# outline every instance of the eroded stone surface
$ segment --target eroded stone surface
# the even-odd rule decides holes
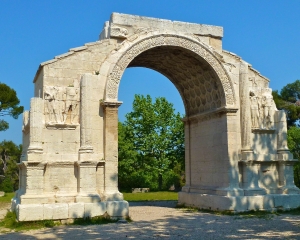
[[[223,28],[215,26],[180,22],[113,13],[110,20],[106,22],[99,41],[86,44],[41,64],[34,79],[35,89],[29,110],[23,113],[23,150],[20,166],[20,187],[12,203],[12,209],[16,211],[19,221],[26,221],[48,219],[67,219],[98,216],[106,213],[114,217],[128,217],[128,204],[118,190],[118,107],[123,103],[117,100],[119,84],[126,67],[145,67],[153,69],[168,77],[178,90],[184,103],[186,116],[183,120],[185,125],[185,167],[186,184],[179,195],[179,202],[183,204],[212,209],[242,211],[254,209],[293,208],[300,205],[300,191],[293,183],[293,157],[287,147],[287,135],[285,112],[276,110],[268,80],[238,56],[222,49]]]

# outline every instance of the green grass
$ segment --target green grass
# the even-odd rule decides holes
[[[10,212],[8,211],[6,216],[5,217],[0,223],[1,232],[18,231],[24,231],[37,229],[46,228],[52,228],[52,227],[61,225],[60,221],[49,220],[35,221],[30,221],[18,222],[16,219],[16,215],[14,212]],[[118,219],[112,219],[108,216],[98,216],[98,217],[79,219],[75,219],[73,223],[69,224],[70,225],[98,225],[103,224],[114,223],[118,221]],[[131,220],[129,217],[127,220],[129,223]]]
[[[96,225],[103,224],[114,223],[118,221],[118,219],[112,219],[108,216],[97,216],[99,217],[88,218],[80,219],[76,219],[75,218],[74,223],[70,224],[73,225]]]
[[[18,222],[16,219],[16,214],[13,212],[8,212],[4,219],[0,222],[0,227],[4,227],[4,228],[16,231],[30,230],[34,229],[38,229],[48,227],[53,227],[60,224],[57,223],[52,220],[35,221],[25,222]],[[8,230],[3,230],[6,231]]]
[[[6,194],[2,197],[0,197],[0,203],[10,203],[12,198],[14,197],[15,193],[14,192],[12,193],[4,193]]]
[[[0,197],[0,207],[1,209],[5,208],[5,209],[9,208],[10,204],[11,204],[11,200],[14,196],[15,193],[4,193],[6,194],[2,197]]]
[[[127,201],[153,201],[170,200],[177,201],[178,199],[178,194],[177,192],[165,191],[159,191],[161,192],[157,192],[139,193],[123,193],[124,199]]]
[[[300,207],[297,208],[289,210],[278,210],[278,213],[281,214],[285,214],[296,215],[300,215]]]

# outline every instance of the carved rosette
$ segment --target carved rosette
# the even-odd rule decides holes
[[[209,64],[213,69],[219,78],[223,88],[224,94],[224,99],[222,99],[222,106],[231,105],[235,105],[235,99],[233,87],[229,77],[226,71],[223,66],[211,51],[210,51],[200,43],[185,36],[181,36],[169,34],[159,34],[161,35],[151,36],[138,41],[126,51],[123,54],[119,59],[108,76],[108,80],[106,90],[106,100],[111,101],[116,101],[117,99],[119,84],[124,71],[132,60],[140,54],[145,51],[155,47],[162,46],[174,46],[184,48],[189,50],[197,54]]]

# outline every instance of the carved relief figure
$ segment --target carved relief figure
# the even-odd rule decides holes
[[[24,111],[23,116],[23,121],[22,130],[24,133],[29,124],[30,118],[29,120],[30,114],[29,116],[29,111]]]
[[[250,91],[250,98],[251,114],[252,128],[259,128],[260,122],[260,111],[259,113],[260,108],[261,108],[259,99],[255,94],[254,92]]]
[[[54,111],[54,103],[55,99],[53,91],[53,87],[45,87],[44,92],[45,105],[46,106],[45,108],[46,122],[56,122],[56,119]]]
[[[74,87],[67,87],[66,92],[66,106],[65,111],[67,112],[69,119],[70,123],[72,123],[73,124],[78,122],[79,108],[78,103],[79,105],[79,96],[78,89]]]
[[[265,93],[263,94],[262,101],[262,105],[264,109],[264,127],[269,129],[273,128],[273,123],[274,113],[273,104],[274,106],[273,97],[271,91],[271,89],[267,89]]]
[[[47,86],[44,91],[45,107],[46,123],[51,125],[54,124],[77,124],[79,121],[79,88],[72,86],[67,87]]]
[[[53,87],[54,93],[54,111],[57,123],[64,123],[65,102],[63,101],[65,100],[63,96],[64,96],[64,90],[58,87]]]
[[[249,80],[252,81],[252,86],[255,87],[258,85],[256,80],[255,75],[254,77],[250,77]]]

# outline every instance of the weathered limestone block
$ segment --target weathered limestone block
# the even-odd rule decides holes
[[[287,194],[298,194],[299,197],[300,195],[300,189],[296,187],[294,182],[293,167],[294,163],[298,160],[291,160],[289,161],[279,161],[279,171],[278,169],[279,175],[279,181],[282,186],[281,187],[282,193]]]
[[[44,172],[44,168],[46,163],[42,162],[23,162],[22,164],[25,166],[26,178],[25,177],[26,183],[26,194],[32,195],[33,194],[39,194],[43,192],[44,186],[43,176]]]
[[[251,140],[251,125],[250,118],[251,120],[250,111],[249,87],[248,78],[249,78],[248,74],[249,68],[247,63],[246,62],[242,62],[240,68],[240,80],[239,84],[240,92],[239,90],[240,100],[241,122],[241,132],[242,156],[243,158],[243,153],[247,154],[252,152],[250,138]]]
[[[213,36],[217,38],[223,38],[223,29],[222,27],[200,24],[190,23],[160,19],[145,17],[123,14],[117,13],[113,13],[111,16],[110,21],[105,23],[104,30],[111,28],[112,24],[114,29],[116,25],[117,26],[124,26],[127,32],[142,31],[150,28],[155,29],[159,28],[171,31],[183,32],[192,34],[207,35]],[[105,37],[110,37],[108,30],[108,34],[102,34],[100,39],[103,39]],[[136,29],[131,30],[132,27]],[[114,35],[112,37],[119,37]]]
[[[76,170],[78,169],[74,168],[74,162],[70,161],[57,161],[55,162],[49,162],[43,170],[44,184],[44,192],[58,196],[58,195],[65,194],[66,194],[68,198],[70,194],[77,194],[77,182],[78,174]]]
[[[10,211],[15,212],[17,211],[17,207],[19,203],[19,200],[17,196],[15,196],[15,197],[11,199],[11,204]]]
[[[84,216],[85,210],[85,204],[83,203],[69,203],[68,206],[68,217],[69,219],[80,218],[84,218],[85,214]]]
[[[183,118],[184,125],[185,141],[185,165],[186,171],[185,176],[186,182],[185,186],[182,187],[182,191],[187,192],[189,192],[189,189],[191,185],[191,160],[190,151],[189,151],[191,143],[190,142],[190,120],[189,122],[188,118]]]
[[[78,165],[78,169],[79,175],[78,173],[79,179],[79,184],[78,189],[80,193],[95,193],[96,191],[96,170],[97,162],[79,162]]]
[[[104,107],[105,117],[105,149],[105,188],[104,197],[106,201],[119,200],[123,200],[123,195],[119,192],[118,187],[118,145],[118,108],[121,104],[121,102],[103,102],[102,105]]]
[[[295,208],[299,203],[297,203],[298,195],[289,195],[273,194],[261,196],[239,196],[235,197],[217,196],[205,194],[189,193],[179,192],[180,199],[184,200],[185,206],[190,206],[207,209],[216,210],[228,210],[236,212],[246,211],[253,210],[260,210],[273,211],[277,209],[282,209],[287,210],[291,208]],[[179,202],[180,204],[184,202]]]
[[[93,86],[92,88],[94,82],[89,82],[93,80],[93,76],[90,74],[86,74],[82,76],[81,81],[81,107],[80,114],[81,118],[80,145],[80,150],[79,152],[81,157],[80,160],[83,161],[91,160],[86,158],[89,158],[90,154],[84,154],[87,153],[93,153],[92,138],[92,131],[93,125],[91,121],[91,108],[90,108],[92,100],[92,93]]]
[[[52,193],[51,195],[48,194],[42,194],[42,192],[37,193],[39,194],[35,194],[31,195],[26,193],[27,194],[23,194],[19,196],[18,197],[18,202],[21,204],[42,204],[55,203],[55,198]]]
[[[242,181],[245,195],[248,196],[263,195],[266,193],[264,189],[260,188],[258,182],[259,184],[259,179],[258,172],[259,164],[255,162],[251,161],[243,161],[242,164]]]
[[[274,196],[274,200],[275,208],[283,210],[288,210],[290,209],[299,207],[299,194],[289,194],[291,195],[285,194],[279,194]]]
[[[44,219],[67,219],[69,215],[68,206],[68,204],[66,203],[58,203],[54,204],[44,204]]]
[[[107,210],[107,203],[105,202],[98,202],[96,203],[85,203],[84,206],[84,217],[92,217],[104,215]]]
[[[125,218],[125,217],[129,216],[129,205],[127,201],[107,201],[107,212],[109,216],[116,217],[121,217]]]
[[[30,221],[43,220],[44,218],[44,208],[43,204],[23,204],[25,205],[19,204],[17,207],[16,214],[17,212],[17,217],[18,221]]]
[[[40,162],[43,160],[41,155],[43,151],[42,146],[43,126],[44,110],[43,112],[44,100],[41,98],[33,98],[31,99],[30,108],[30,115],[29,119],[30,130],[29,141],[29,145],[27,153],[27,161],[36,162]]]

